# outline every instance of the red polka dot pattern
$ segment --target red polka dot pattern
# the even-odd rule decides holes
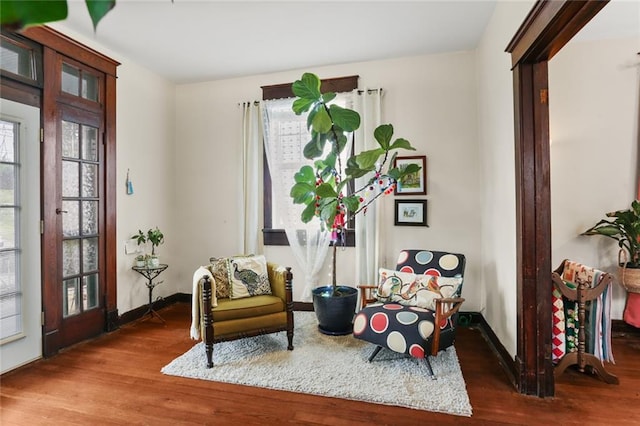
[[[403,306],[399,304],[393,303],[388,303],[384,305],[383,308],[389,310],[402,310],[403,308]]]
[[[371,329],[376,333],[383,333],[386,331],[389,324],[389,319],[386,313],[378,312],[371,317],[370,324]]]
[[[420,346],[416,344],[413,344],[409,349],[409,355],[416,358],[424,358],[425,354],[424,349]]]
[[[435,276],[441,276],[441,274],[439,270],[432,268],[428,269],[424,272],[424,275]]]

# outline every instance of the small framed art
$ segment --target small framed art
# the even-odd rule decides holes
[[[394,225],[399,226],[427,226],[427,200],[395,200],[395,218]]]
[[[410,164],[417,164],[420,168],[418,171],[405,176],[396,183],[395,195],[427,195],[426,184],[426,179],[427,175],[426,166],[426,156],[399,156],[395,158],[393,166],[399,168],[405,167]]]

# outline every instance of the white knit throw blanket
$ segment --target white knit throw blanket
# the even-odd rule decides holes
[[[200,283],[204,276],[208,276],[210,279],[212,284],[211,288],[212,292],[212,307],[217,307],[216,288],[216,283],[210,271],[206,267],[202,266],[195,271],[193,276],[192,299],[192,318],[190,330],[190,335],[191,339],[198,340],[201,336],[201,318],[200,314],[201,304],[201,287]]]

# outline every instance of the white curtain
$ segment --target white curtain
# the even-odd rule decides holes
[[[367,207],[366,213],[361,212],[356,218],[356,284],[376,284],[380,258],[379,245],[380,235],[381,210],[379,206],[380,199]],[[373,89],[371,90],[354,91],[353,99],[354,103],[353,109],[361,115],[361,127],[356,131],[355,140],[355,152],[378,148],[378,144],[374,137],[374,129],[381,124],[381,107],[382,89]],[[362,188],[373,175],[370,174],[356,180],[356,189]]]
[[[246,102],[242,104],[243,110],[243,125],[242,129],[243,147],[242,163],[243,177],[243,202],[241,211],[243,224],[241,245],[242,253],[249,254],[261,253],[259,234],[260,230],[259,218],[262,207],[260,192],[260,182],[262,178],[262,134],[260,104],[256,102]]]
[[[292,99],[277,99],[262,102],[264,144],[272,182],[273,229],[284,229],[296,261],[302,270],[305,285],[301,301],[308,302],[312,300],[311,289],[327,283],[320,283],[319,273],[324,264],[329,247],[330,232],[320,230],[320,222],[316,218],[305,225],[299,217],[305,205],[294,205],[289,193],[294,181],[294,174],[299,170],[302,161],[306,161],[301,151],[310,138],[306,128],[306,115],[297,116],[291,111]]]

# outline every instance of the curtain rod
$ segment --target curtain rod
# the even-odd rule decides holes
[[[376,92],[380,92],[381,93],[383,92],[383,88],[374,88],[370,89],[359,89],[356,91],[359,95],[365,93],[365,92],[369,94]],[[254,101],[237,102],[237,106],[241,106],[252,103],[255,105],[259,105],[261,101],[254,100]]]

